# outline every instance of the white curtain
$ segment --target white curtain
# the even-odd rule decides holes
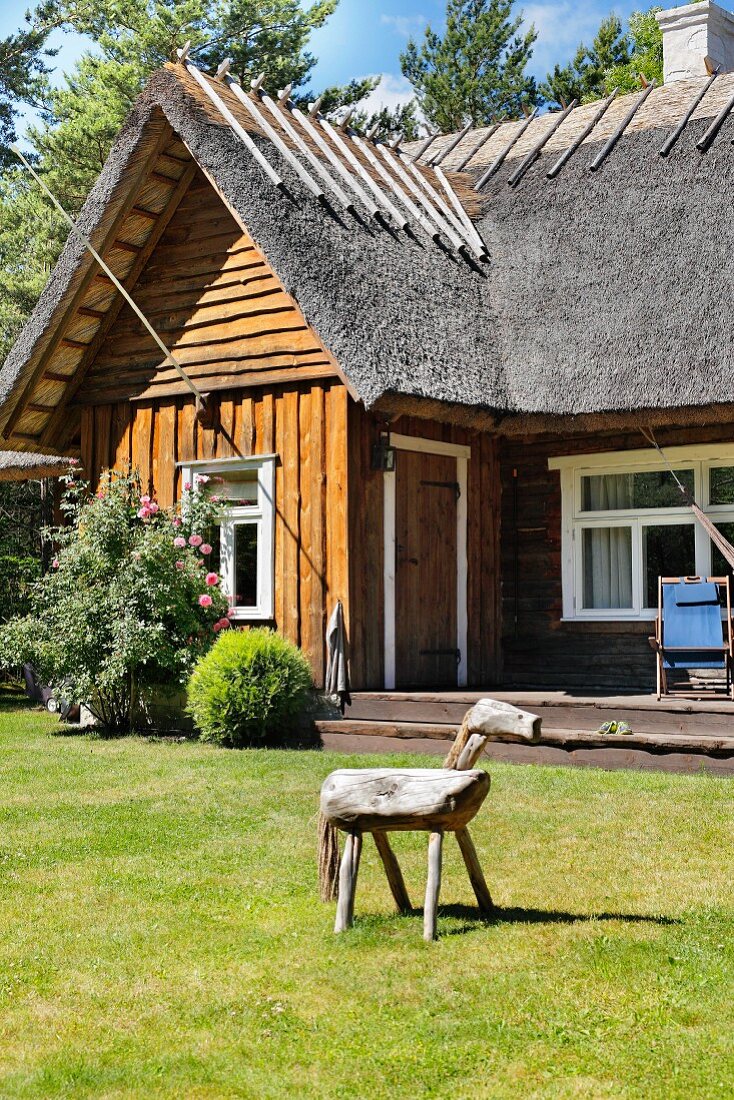
[[[633,606],[632,583],[632,540],[630,527],[584,528],[583,540],[584,607],[598,609],[628,609]],[[632,475],[595,475],[585,479],[584,507],[593,511],[630,508],[632,500]]]

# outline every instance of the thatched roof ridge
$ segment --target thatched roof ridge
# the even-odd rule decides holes
[[[0,481],[17,481],[60,476],[69,471],[69,461],[65,459],[60,459],[56,456],[35,454],[28,452],[1,451],[0,456]]]
[[[589,155],[580,149],[554,181],[545,174],[570,139],[573,111],[516,187],[508,187],[508,176],[550,123],[547,116],[531,123],[532,144],[520,144],[484,189],[485,212],[477,224],[490,252],[489,263],[473,265],[448,255],[421,235],[391,232],[326,208],[308,195],[289,165],[253,126],[249,131],[287,183],[287,195],[271,185],[231,129],[212,112],[177,66],[158,71],[137,103],[81,216],[84,227],[98,235],[153,129],[164,119],[172,126],[234,214],[244,224],[347,377],[355,394],[368,406],[390,409],[425,406],[450,416],[482,416],[487,423],[547,422],[554,417],[588,418],[646,410],[686,410],[734,404],[734,349],[728,257],[733,253],[734,120],[729,117],[709,153],[699,154],[695,145],[734,86],[734,76],[720,77],[667,160],[657,154],[701,82],[654,90],[598,173],[588,171]],[[0,394],[16,394],[88,261],[73,242],[67,246],[37,308],[0,374]],[[594,144],[609,136],[629,108],[631,97],[622,97]]]

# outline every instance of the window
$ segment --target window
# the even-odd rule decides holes
[[[209,539],[213,547],[212,564],[222,575],[222,585],[233,609],[235,621],[271,620],[274,613],[274,479],[275,455],[249,458],[189,463],[183,467],[183,480],[194,484],[197,475],[217,479],[215,495],[221,499],[222,506],[217,529]]]
[[[728,541],[734,541],[734,444],[666,448],[666,453],[676,476],[654,455],[647,451],[550,459],[548,467],[561,472],[563,523],[563,595],[564,619],[649,619],[657,612],[659,576],[733,574],[683,499],[675,479],[698,501]]]

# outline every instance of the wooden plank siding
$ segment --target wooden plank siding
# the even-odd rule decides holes
[[[248,233],[244,233],[205,177],[198,170],[132,290],[134,299],[167,345],[202,391],[254,387],[279,382],[339,375],[334,361]],[[100,345],[74,399],[75,405],[106,404],[119,399],[157,399],[186,393],[186,386],[129,307],[125,303]],[[202,439],[203,451],[210,450],[212,439]]]
[[[193,399],[184,396],[158,401],[90,406],[82,409],[82,460],[93,487],[108,467],[138,469],[143,487],[154,493],[160,504],[169,505],[181,495],[180,462],[203,458],[220,458],[277,453],[275,519],[275,617],[273,625],[292,641],[301,646],[312,664],[316,685],[323,684],[325,665],[325,627],[336,601],[341,599],[349,623],[347,551],[347,390],[341,383],[304,382],[296,386],[282,386],[267,390],[234,390],[217,395],[222,429],[205,429],[196,419]]]
[[[469,684],[487,686],[498,683],[501,677],[499,556],[500,552],[500,494],[498,441],[492,435],[426,419],[404,416],[390,423],[391,432],[471,446],[471,456],[468,463],[468,612],[469,616],[468,659]],[[383,587],[384,565],[383,538],[383,474],[371,470],[371,448],[386,425],[351,401],[349,407],[349,573],[351,628],[350,637],[350,669],[354,689],[380,689],[384,684],[383,641]]]
[[[653,690],[655,664],[647,640],[652,630],[651,621],[562,622],[561,474],[548,469],[549,457],[647,448],[639,429],[630,431],[579,436],[535,436],[505,438],[501,447],[502,521],[501,555],[504,683],[526,688],[602,690]],[[705,428],[655,430],[659,444],[666,446],[734,440],[734,424],[721,424]]]

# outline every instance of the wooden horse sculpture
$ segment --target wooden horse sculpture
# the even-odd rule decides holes
[[[334,932],[344,932],[353,922],[355,892],[364,832],[372,834],[399,912],[410,912],[411,905],[400,868],[386,834],[391,831],[420,830],[429,832],[428,871],[424,911],[424,940],[435,940],[444,832],[454,832],[481,912],[491,914],[492,900],[467,826],[481,806],[490,788],[489,773],[473,768],[490,737],[499,735],[516,740],[535,741],[540,737],[541,719],[502,702],[484,698],[468,711],[442,769],[340,769],[329,774],[321,788],[321,837],[320,870],[322,900],[330,900],[335,896],[338,855],[334,830],[346,832],[344,850],[338,870],[338,902]]]

